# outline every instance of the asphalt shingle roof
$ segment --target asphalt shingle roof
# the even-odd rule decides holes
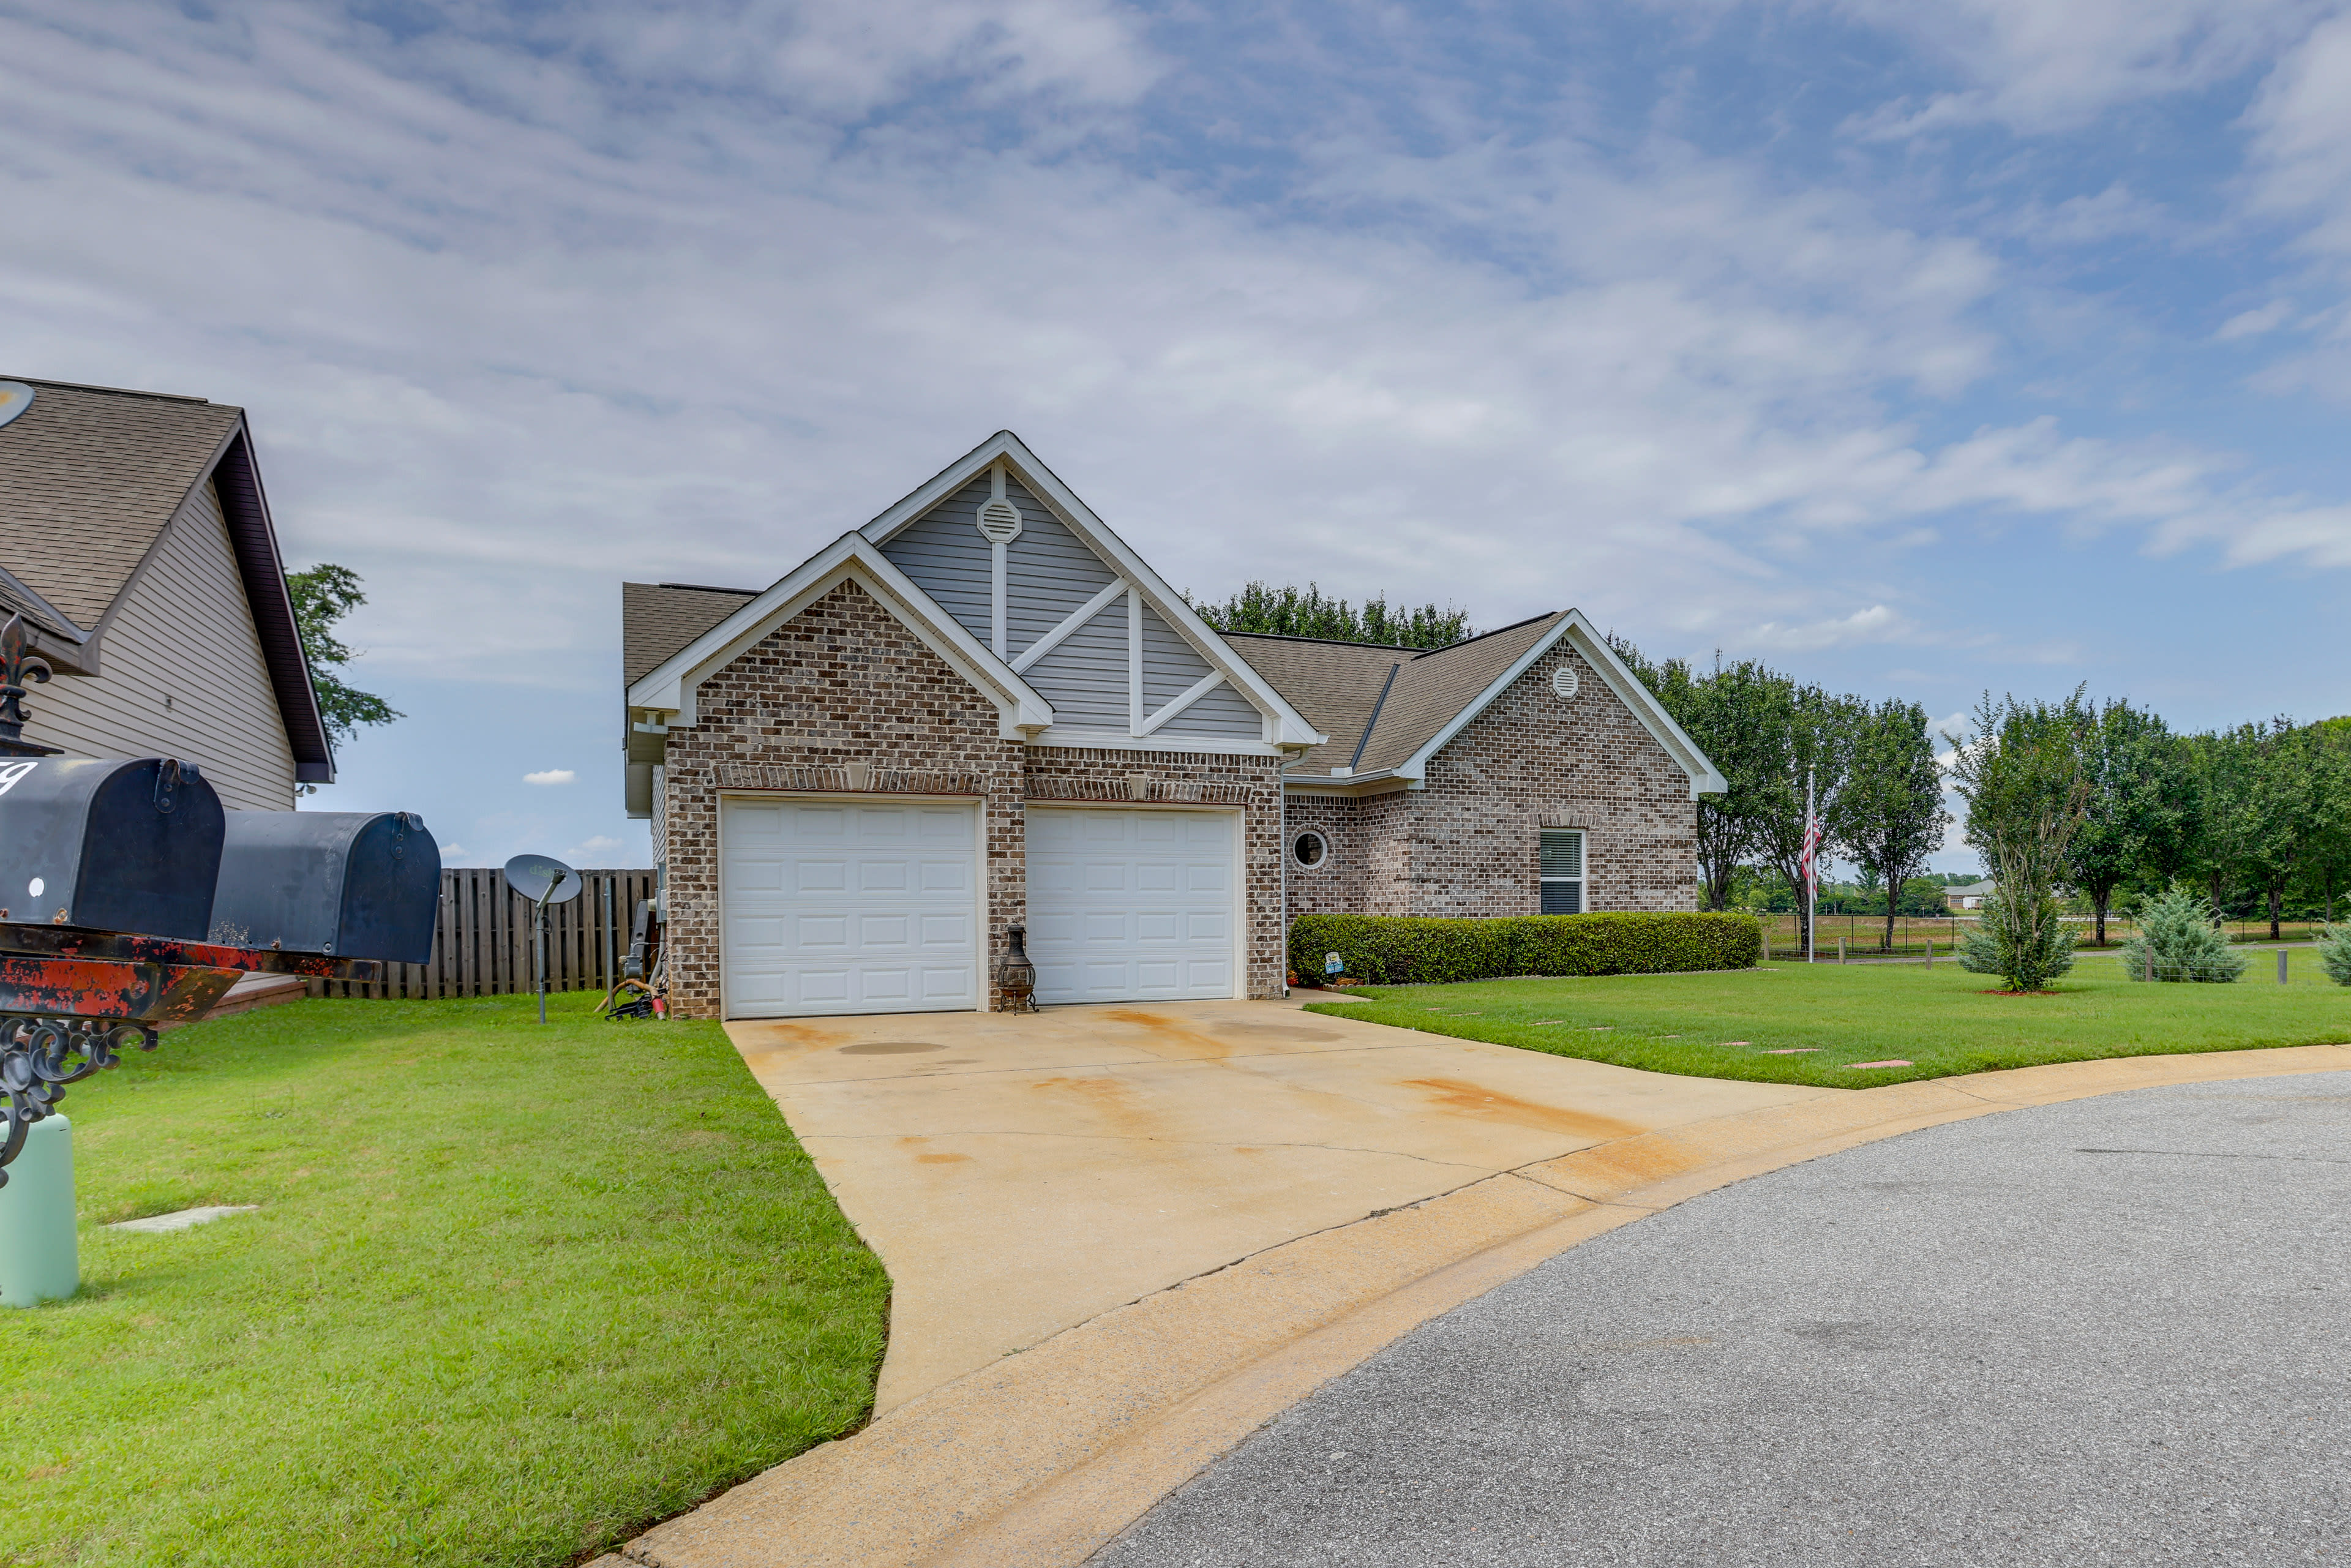
[[[23,378],[37,392],[31,405],[0,430],[0,566],[86,632],[95,627],[242,419],[242,409],[199,399],[101,390]]]
[[[1442,649],[1420,651],[1375,645],[1228,632],[1223,638],[1331,741],[1309,751],[1289,772],[1290,778],[1327,774],[1332,766],[1346,767],[1363,742],[1355,772],[1366,774],[1396,768],[1425,746],[1557,624],[1564,612],[1524,621]],[[1396,674],[1383,704],[1380,695],[1392,667]],[[1368,741],[1364,742],[1365,723],[1373,723]]]
[[[623,685],[634,683],[728,616],[760,591],[690,585],[623,582],[622,587]]]

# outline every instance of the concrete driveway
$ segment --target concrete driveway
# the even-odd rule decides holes
[[[940,1013],[728,1024],[729,1036],[807,1147],[842,1207],[887,1267],[893,1287],[890,1344],[877,1398],[877,1414],[1121,1305],[1280,1244],[1598,1144],[1745,1111],[1851,1092],[1663,1075],[1301,1012],[1293,1003],[1222,1002],[1057,1008],[1039,1015]]]

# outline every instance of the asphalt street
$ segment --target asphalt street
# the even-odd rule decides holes
[[[1588,1242],[1416,1332],[1270,1424],[1096,1554],[1099,1568],[1264,1564],[2066,1564],[2351,1563],[2351,1316],[2346,1294],[2351,1162],[2351,1072],[2137,1092],[1995,1115],[1910,1134],[1747,1181]]]

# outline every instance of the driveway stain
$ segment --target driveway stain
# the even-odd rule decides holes
[[[1433,1077],[1402,1080],[1401,1086],[1421,1091],[1437,1106],[1476,1118],[1600,1140],[1635,1136],[1649,1131],[1646,1127],[1609,1117],[1524,1100],[1492,1088],[1464,1080]]]

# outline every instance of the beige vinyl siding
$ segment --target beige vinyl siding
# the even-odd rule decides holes
[[[294,807],[295,764],[214,486],[208,477],[188,497],[102,633],[99,677],[64,676],[31,689],[26,737],[76,755],[103,757],[171,756],[199,763],[225,805],[233,809],[285,810]]]

